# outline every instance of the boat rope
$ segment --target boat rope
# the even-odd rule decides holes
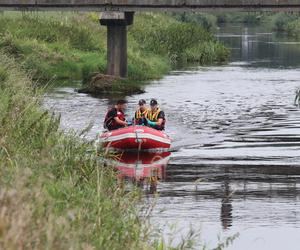
[[[140,158],[140,149],[137,153],[137,160],[135,166],[135,174],[134,172],[135,176],[135,179],[137,179],[137,171]]]

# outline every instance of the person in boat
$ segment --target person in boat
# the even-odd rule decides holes
[[[118,100],[115,106],[109,110],[108,111],[105,117],[104,124],[104,128],[110,131],[113,130],[114,130],[128,126],[128,124],[125,118],[125,115],[124,110],[126,109],[127,101],[125,100]]]
[[[160,130],[164,130],[165,128],[166,119],[165,118],[165,113],[159,108],[158,103],[156,99],[151,99],[150,104],[150,109],[147,113],[146,120],[147,124],[146,125],[155,129]]]
[[[146,125],[146,118],[149,111],[148,106],[147,108],[146,101],[144,99],[140,99],[138,103],[139,107],[136,111],[135,113],[134,120],[134,125]]]

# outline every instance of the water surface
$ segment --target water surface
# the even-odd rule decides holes
[[[201,233],[201,238],[196,238],[197,245],[202,238],[211,248],[217,245],[219,235],[221,239],[239,232],[240,236],[229,249],[298,249],[300,229],[300,111],[293,103],[295,89],[300,86],[300,43],[285,38],[284,34],[280,36],[257,27],[244,27],[231,25],[220,29],[216,36],[232,48],[231,63],[223,66],[197,67],[183,71],[175,71],[161,80],[153,82],[145,88],[146,93],[128,97],[129,105],[128,113],[133,114],[137,101],[141,98],[149,99],[156,96],[167,115],[167,132],[173,139],[173,152],[164,171],[164,176],[158,183],[156,189],[160,195],[156,198],[150,194],[146,184],[145,202],[152,203],[155,198],[156,205],[152,219],[153,225],[162,229],[166,237],[170,230],[171,224],[183,229],[175,234],[175,243],[192,228]],[[86,137],[94,138],[102,124],[103,117],[111,100],[107,98],[95,98],[74,92],[74,87],[59,88],[46,96],[45,105],[62,114],[62,128],[80,130],[91,122],[94,126]]]

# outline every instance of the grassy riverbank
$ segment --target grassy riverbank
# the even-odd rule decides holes
[[[40,96],[30,80],[15,61],[4,54],[0,54],[0,201],[0,249],[151,249],[155,247],[149,242],[149,228],[144,220],[138,217],[136,205],[140,196],[135,192],[126,192],[118,187],[115,176],[115,172],[109,167],[99,163],[97,153],[91,144],[82,141],[75,135],[65,134],[58,130],[59,120],[39,108]]]
[[[55,79],[86,79],[92,71],[106,72],[106,28],[99,25],[98,14],[58,13],[47,14],[43,13],[5,13],[0,15],[0,48],[14,57],[22,66],[36,78],[44,80]],[[199,26],[180,22],[164,14],[137,14],[135,18],[135,24],[129,28],[128,37],[129,73],[129,79],[136,80],[143,80],[160,78],[170,70],[175,63],[179,61],[196,62],[202,64],[209,64],[227,61],[229,50],[215,40],[211,33]]]

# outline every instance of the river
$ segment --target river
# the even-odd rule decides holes
[[[161,229],[167,239],[174,224],[178,230],[174,233],[174,244],[192,228],[201,236],[195,237],[195,242],[198,247],[201,239],[210,248],[215,247],[219,240],[240,233],[239,237],[227,248],[232,250],[259,249],[298,249],[300,228],[300,110],[293,105],[295,91],[300,85],[300,44],[284,36],[268,32],[262,27],[247,27],[240,25],[230,25],[219,28],[216,37],[233,49],[229,65],[202,67],[193,67],[183,71],[174,71],[169,75],[146,86],[146,93],[128,97],[128,113],[132,114],[137,102],[141,98],[149,99],[153,97],[157,98],[167,115],[167,132],[173,139],[173,151],[164,162],[158,164],[160,180],[155,188],[160,196],[152,195],[145,184],[145,203],[156,203],[151,219],[153,225]],[[113,100],[106,98],[95,98],[75,92],[76,84],[70,86],[56,89],[45,96],[45,106],[62,115],[62,128],[80,130],[92,123],[92,128],[86,136],[93,139],[101,127],[104,114]]]

